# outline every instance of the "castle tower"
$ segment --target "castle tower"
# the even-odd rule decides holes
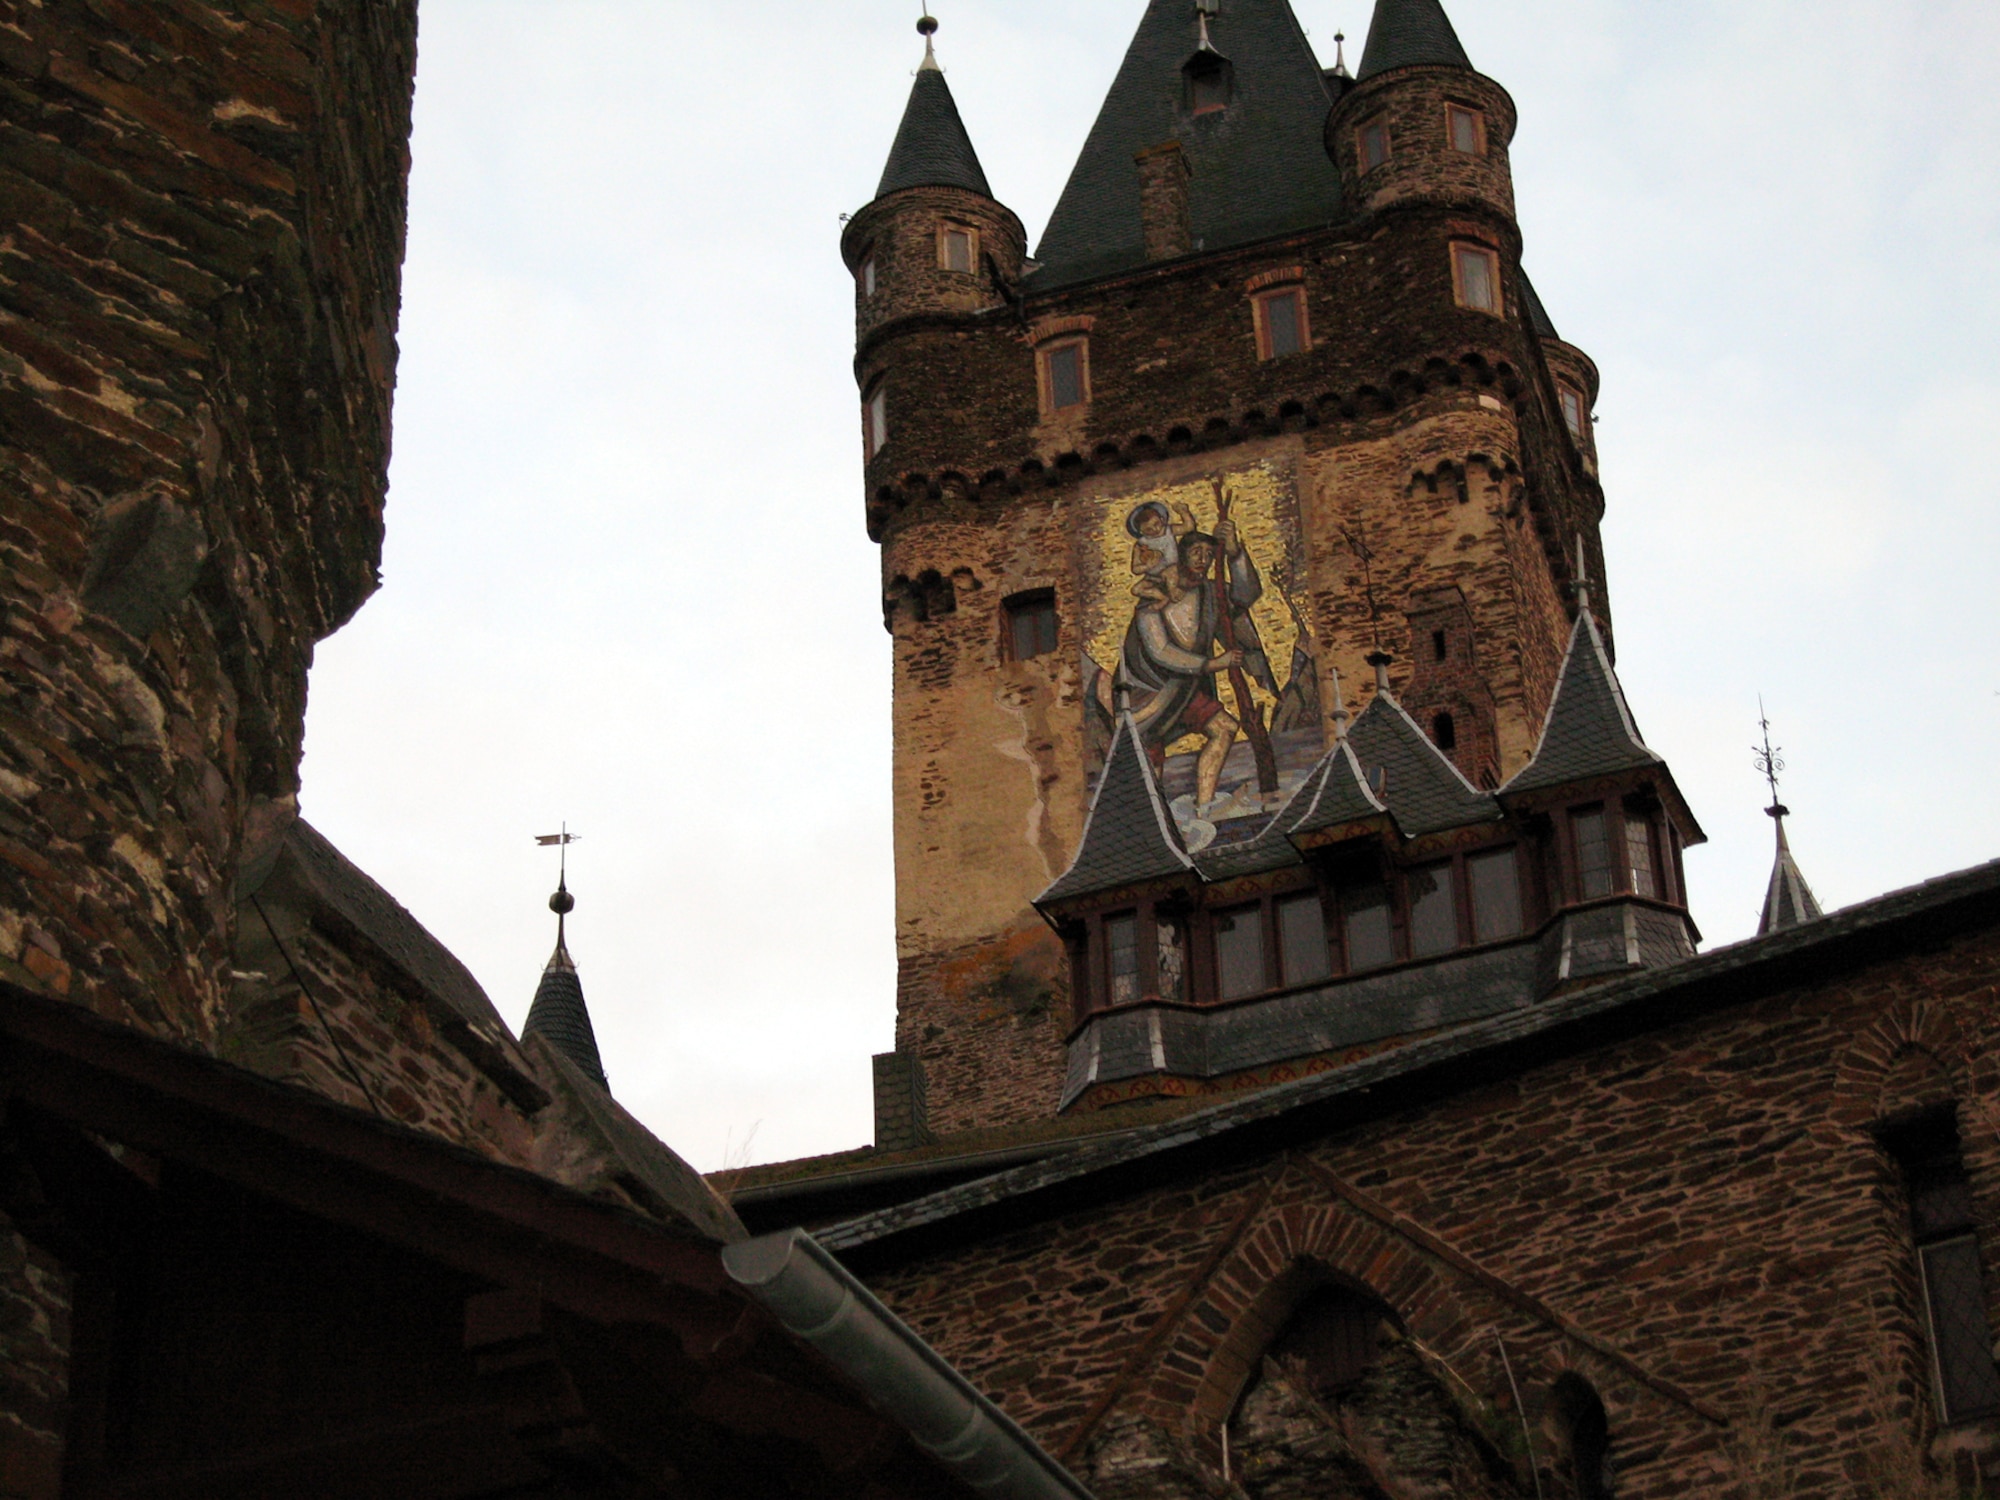
[[[1503,88],[1476,72],[1436,0],[1381,0],[1357,76],[1321,67],[1286,0],[1151,0],[1031,262],[1017,220],[994,198],[929,46],[878,194],[849,224],[841,248],[856,281],[868,529],[882,547],[885,621],[895,639],[895,788],[900,979],[897,1051],[876,1061],[881,1145],[1047,1116],[1060,1107],[1078,1028],[1074,932],[1032,904],[1070,867],[1128,695],[1132,739],[1189,855],[1227,866],[1232,847],[1256,842],[1334,744],[1327,671],[1360,683],[1379,654],[1397,713],[1470,796],[1490,798],[1533,757],[1573,637],[1577,561],[1601,578],[1596,527],[1603,507],[1588,435],[1595,367],[1559,335],[1522,269],[1509,163],[1516,108]]]

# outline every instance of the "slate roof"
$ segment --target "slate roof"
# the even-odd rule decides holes
[[[1477,790],[1435,746],[1392,695],[1379,691],[1355,722],[1348,740],[1370,786],[1377,770],[1387,773],[1381,797],[1404,834],[1411,838],[1497,819],[1502,811],[1494,795]]]
[[[1519,281],[1527,322],[1532,332],[1539,338],[1561,341],[1560,336],[1525,271],[1519,270]]]
[[[1425,64],[1454,66],[1469,69],[1473,66],[1439,0],[1378,0],[1356,79],[1361,82],[1395,68]]]
[[[1665,761],[1643,743],[1591,613],[1586,609],[1579,613],[1534,757],[1502,788],[1503,793],[1531,791],[1641,766],[1663,766]]]
[[[560,1051],[599,1087],[609,1089],[576,968],[570,957],[559,925],[558,943],[540,981],[522,1033],[524,1039],[538,1035]]]
[[[1783,821],[1783,808],[1772,809],[1777,828],[1777,852],[1758,929],[1760,936],[1822,919],[1824,913],[1804,878],[1791,852]]]
[[[1348,740],[1340,740],[1315,767],[1278,819],[1288,836],[1297,836],[1366,820],[1390,810],[1368,787],[1364,771]]]
[[[1037,905],[1118,886],[1189,873],[1195,869],[1172,816],[1164,802],[1129,714],[1121,713],[1075,857],[1067,871],[1037,898]]]
[[[903,189],[922,186],[958,187],[992,198],[986,178],[942,71],[929,56],[918,73],[876,195],[879,198]]]
[[[1135,1130],[820,1230],[819,1241],[862,1270],[988,1229],[998,1222],[1014,1229],[1120,1190],[1111,1175],[1147,1182],[1181,1181],[1233,1153],[1269,1152],[1274,1143],[1325,1134],[1387,1111],[1399,1111],[1658,1026],[1683,1024],[1702,1014],[1881,957],[1890,946],[1930,944],[1951,933],[2000,922],[2000,860],[1853,906],[1818,923],[1751,939],[1677,964],[1582,990],[1341,1067]]]
[[[1208,22],[1212,46],[1231,65],[1233,93],[1229,107],[1196,117],[1188,111],[1182,67],[1197,50],[1196,8],[1185,0],[1151,0],[1035,254],[1040,264],[1030,283],[1037,291],[1118,273],[1146,264],[1136,154],[1169,141],[1180,142],[1190,167],[1190,221],[1197,251],[1211,252],[1329,223],[1341,214],[1339,175],[1324,149],[1322,133],[1331,98],[1322,70],[1287,0],[1233,0]]]

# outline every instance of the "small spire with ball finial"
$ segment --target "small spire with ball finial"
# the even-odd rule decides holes
[[[1344,33],[1337,31],[1335,35],[1336,47],[1336,63],[1332,71],[1335,77],[1346,79],[1351,76],[1344,58]]]
[[[939,28],[939,22],[931,16],[926,5],[922,15],[916,26],[917,31],[925,38],[926,54],[920,70],[942,71],[936,58],[932,39]]]

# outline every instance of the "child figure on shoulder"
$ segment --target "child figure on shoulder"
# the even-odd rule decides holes
[[[1179,540],[1199,528],[1188,506],[1176,504],[1170,512],[1168,505],[1159,501],[1147,501],[1134,508],[1126,520],[1126,530],[1134,540],[1130,562],[1131,570],[1136,577],[1131,592],[1142,599],[1163,600],[1169,597],[1168,579],[1179,560]]]

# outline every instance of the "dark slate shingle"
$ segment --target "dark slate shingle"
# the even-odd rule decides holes
[[[1621,770],[1664,764],[1662,758],[1643,744],[1590,611],[1579,613],[1534,757],[1503,789],[1504,793],[1532,791]]]
[[[1342,739],[1314,768],[1279,818],[1288,836],[1296,836],[1363,821],[1389,811],[1368,787],[1363,770],[1349,742]]]
[[[1439,0],[1378,0],[1356,80],[1363,81],[1395,68],[1417,65],[1445,65],[1471,69],[1472,64]]]
[[[1758,930],[1760,936],[1821,919],[1824,913],[1792,855],[1781,817],[1779,817],[1777,831],[1777,853]]]
[[[1192,872],[1195,864],[1186,851],[1173,818],[1162,799],[1150,765],[1128,715],[1121,715],[1076,853],[1068,870],[1037,898],[1037,905],[1119,886]]]
[[[1232,0],[1209,24],[1211,43],[1232,68],[1233,92],[1228,108],[1196,117],[1188,111],[1182,67],[1197,51],[1196,9],[1184,0],[1151,0],[1035,254],[1041,265],[1030,283],[1038,290],[1122,272],[1146,264],[1136,154],[1169,141],[1179,141],[1190,165],[1190,222],[1198,251],[1211,252],[1333,222],[1341,212],[1339,176],[1323,146],[1323,128],[1331,100],[1323,72],[1287,0]]]
[[[903,189],[924,186],[957,187],[991,198],[991,190],[942,71],[928,62],[918,73],[904,115],[876,194],[878,198]]]
[[[1561,337],[1527,275],[1524,269],[1519,271],[1519,281],[1527,322],[1531,331],[1539,338],[1561,341]]]
[[[557,948],[542,977],[523,1030],[523,1038],[539,1034],[574,1063],[599,1086],[609,1089],[579,978],[560,937]]]
[[[1472,786],[1449,759],[1441,753],[1392,696],[1379,692],[1353,725],[1349,741],[1371,787],[1378,770],[1386,774],[1381,798],[1406,836],[1412,838],[1496,819],[1501,815],[1497,798]]]

